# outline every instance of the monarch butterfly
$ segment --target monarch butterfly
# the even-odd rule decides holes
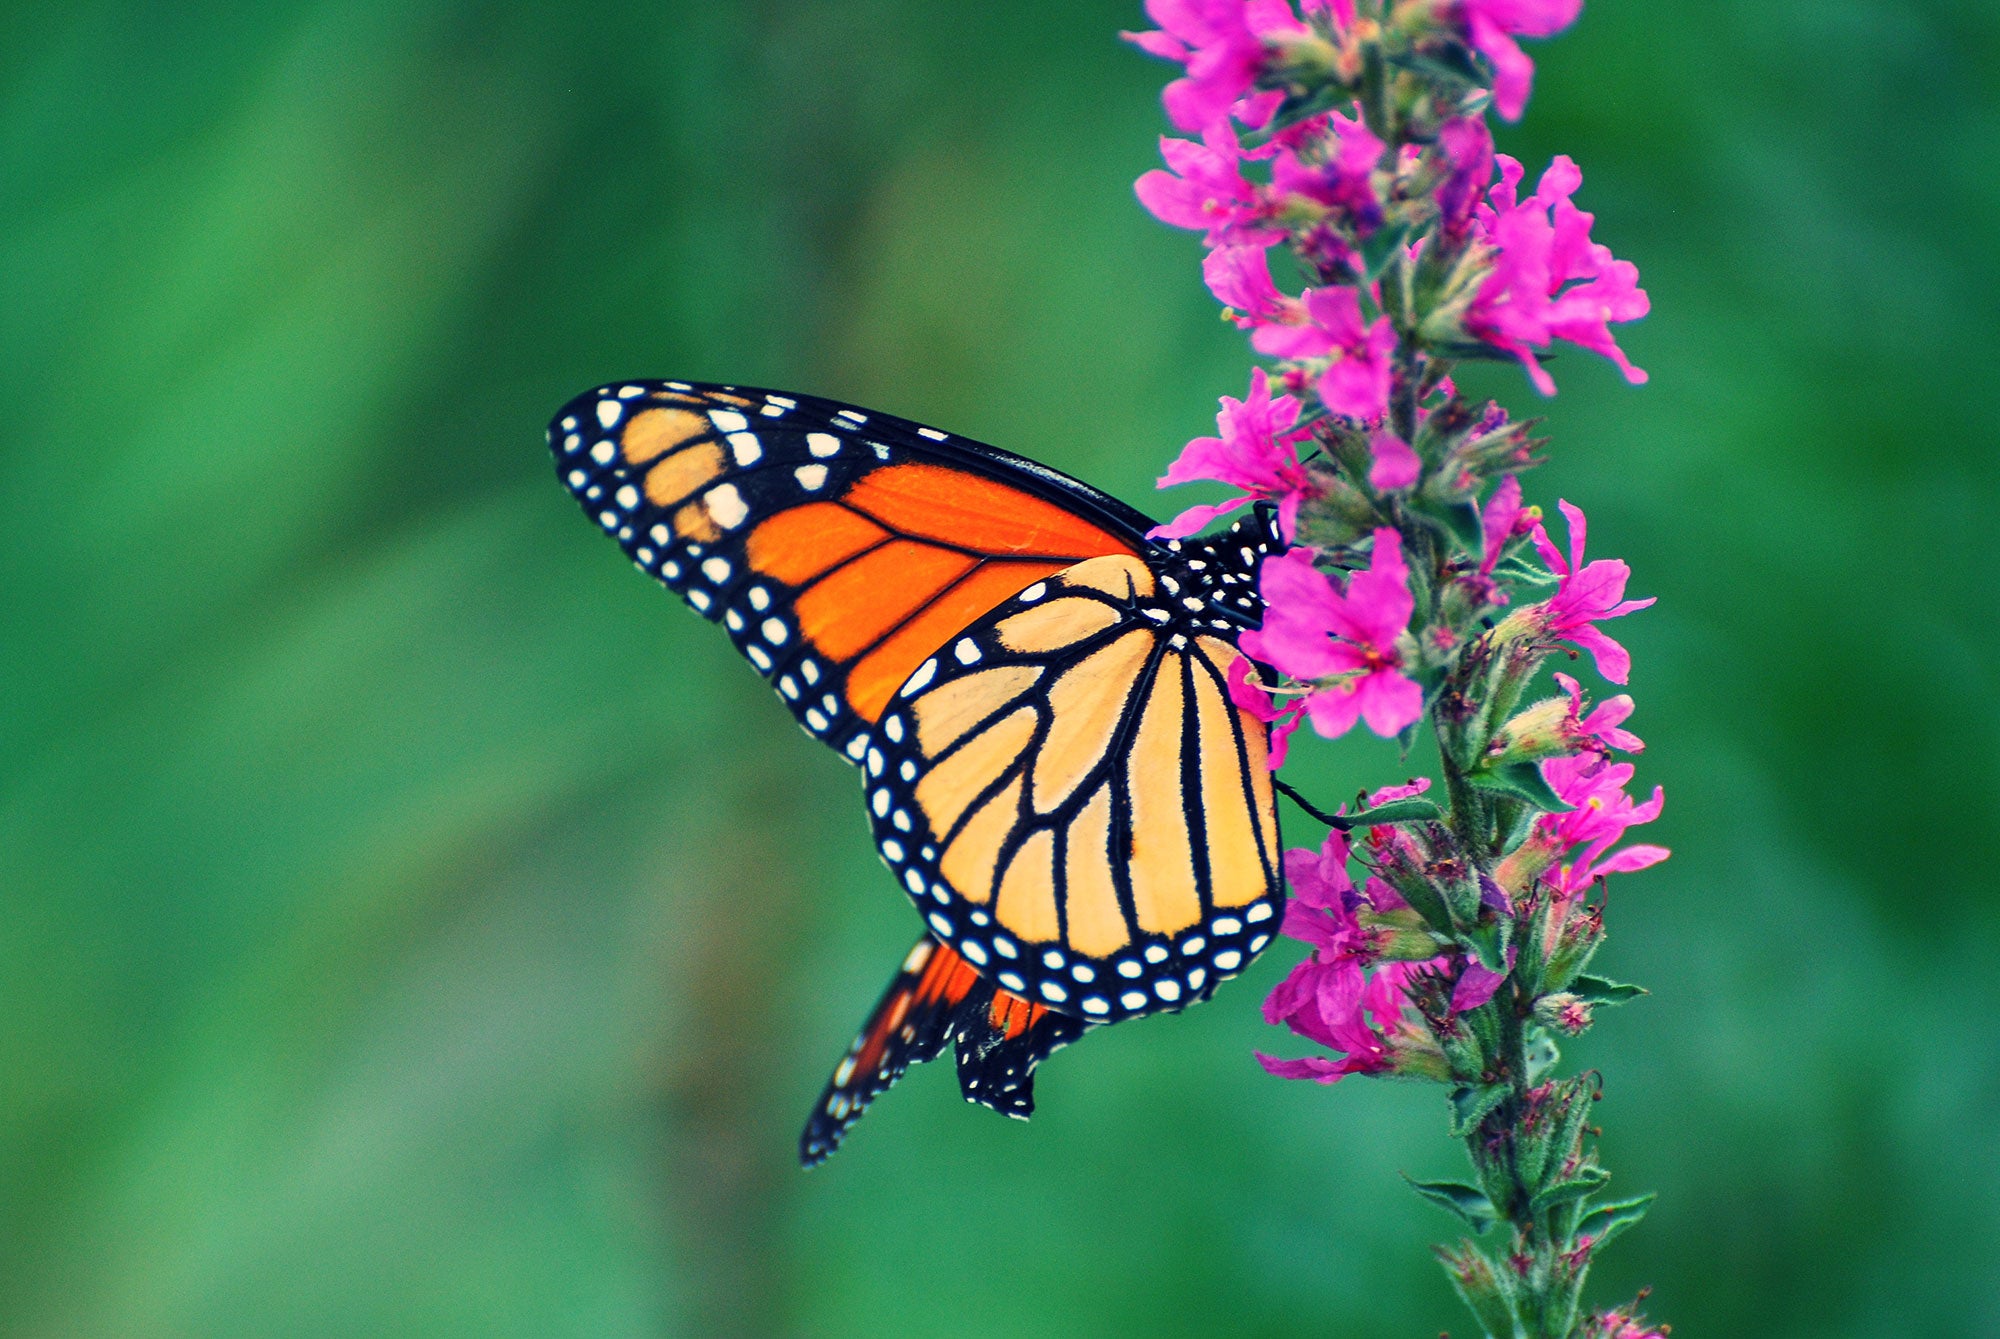
[[[808,732],[862,772],[866,810],[880,856],[919,910],[926,927],[833,1074],[800,1139],[801,1162],[823,1162],[877,1094],[953,1042],[963,1096],[1007,1115],[1028,1116],[1036,1064],[1092,1027],[1200,1002],[1270,943],[1281,907],[1279,840],[1264,722],[1233,704],[1227,686],[1238,634],[1261,621],[1258,566],[1280,543],[1267,511],[1214,538],[1154,543],[1149,518],[1106,494],[1030,460],[884,414],[803,395],[672,381],[633,381],[587,391],[558,412],[548,435],[561,477],[587,513],[635,562],[726,633]]]

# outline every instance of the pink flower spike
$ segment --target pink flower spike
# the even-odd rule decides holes
[[[1369,477],[1370,485],[1381,492],[1403,491],[1415,486],[1421,474],[1421,461],[1411,446],[1384,426],[1369,436],[1372,461]]]
[[[1160,488],[1209,479],[1248,491],[1226,503],[1194,507],[1149,533],[1156,538],[1182,538],[1194,533],[1215,518],[1257,498],[1277,501],[1280,531],[1288,541],[1293,536],[1301,503],[1313,492],[1312,482],[1298,458],[1296,445],[1310,437],[1307,431],[1294,428],[1301,405],[1291,396],[1272,397],[1267,373],[1259,367],[1253,370],[1249,394],[1244,401],[1222,396],[1217,422],[1221,436],[1192,439],[1158,482]]]
[[[1619,617],[1653,605],[1655,599],[1624,600],[1630,569],[1624,561],[1604,559],[1584,564],[1586,521],[1581,510],[1563,500],[1558,504],[1569,525],[1570,552],[1566,561],[1539,522],[1532,532],[1533,542],[1551,572],[1559,577],[1558,593],[1539,607],[1545,636],[1567,641],[1591,653],[1599,673],[1610,682],[1622,685],[1629,680],[1630,653],[1594,625],[1598,621]]]

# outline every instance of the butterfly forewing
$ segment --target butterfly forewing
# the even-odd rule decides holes
[[[1146,519],[1106,496],[1035,464],[907,421],[810,397],[681,382],[643,381],[608,385],[572,400],[550,427],[559,472],[586,512],[644,569],[725,630],[738,650],[774,687],[804,728],[854,761],[862,757],[874,721],[907,676],[945,641],[1013,594],[1088,556],[1137,552]]]
[[[1088,1021],[1107,1021],[1187,1005],[1242,969],[1271,940],[1280,894],[1277,821],[1266,764],[1267,726],[1229,700],[1226,675],[1240,653],[1205,620],[1171,604],[1155,571],[1135,558],[1105,555],[1026,587],[919,666],[884,713],[863,758],[869,809],[879,849],[935,933],[1002,988]]]

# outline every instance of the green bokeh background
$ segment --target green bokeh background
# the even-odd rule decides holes
[[[155,5],[10,5],[0,56],[0,1157],[0,1334],[27,1336],[1101,1336],[1469,1333],[1424,1246],[1451,1228],[1397,1178],[1456,1172],[1437,1091],[1354,1081],[1329,1089],[1268,1080],[1249,1059],[1282,949],[1204,1010],[1109,1031],[1048,1065],[1032,1125],[962,1106],[946,1066],[914,1073],[820,1172],[791,1165],[798,1123],[915,927],[872,855],[850,774],[807,742],[717,636],[619,560],[552,480],[540,429],[568,394],[617,376],[678,376],[794,387],[873,405],[1027,452],[1159,511],[1150,478],[1245,380],[1246,353],[1197,280],[1198,246],[1140,211],[1129,183],[1153,162],[1162,68],[1117,43],[1134,3],[376,3]],[[1569,37],[1540,47],[1537,100],[1502,143],[1537,169],[1556,151],[1579,158],[1600,237],[1640,264],[1657,312],[1624,340],[1654,383],[1634,391],[1594,358],[1563,357],[1552,403],[1500,368],[1473,383],[1549,420],[1554,457],[1529,494],[1584,502],[1598,554],[1626,556],[1657,607],[1623,624],[1672,863],[1614,886],[1604,970],[1654,989],[1571,1050],[1606,1076],[1605,1153],[1621,1190],[1658,1189],[1658,1210],[1601,1263],[1596,1298],[1656,1284],[1652,1308],[1688,1336],[2000,1336],[2000,949],[1994,536],[2000,21],[1988,0],[1594,0]],[[1325,796],[1408,774],[1383,745],[1305,747],[1297,779]]]

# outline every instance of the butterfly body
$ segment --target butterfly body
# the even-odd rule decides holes
[[[908,1067],[954,1043],[964,1095],[1012,1115],[1028,1114],[1034,1065],[1090,1027],[1200,1001],[1269,943],[1282,901],[1264,723],[1230,703],[1227,680],[1239,632],[1259,622],[1256,569],[1278,540],[1262,514],[1213,539],[1153,543],[1144,514],[1035,462],[904,420],[808,396],[693,383],[637,381],[604,386],[567,404],[549,429],[559,474],[588,514],[637,564],[723,629],[807,731],[860,770],[877,848],[927,925],[815,1108],[800,1149],[808,1165],[827,1156],[868,1103]]]

